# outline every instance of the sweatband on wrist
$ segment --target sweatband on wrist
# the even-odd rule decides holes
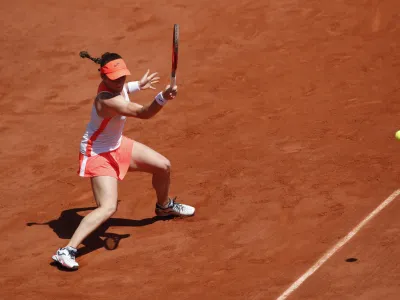
[[[129,94],[130,93],[132,93],[140,90],[139,81],[136,81],[132,82],[128,82],[127,84]]]
[[[155,98],[155,100],[159,105],[163,106],[169,101],[163,97],[162,92],[160,92]]]

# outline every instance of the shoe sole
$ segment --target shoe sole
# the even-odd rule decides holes
[[[182,218],[191,217],[195,215],[195,213],[194,213],[190,215],[185,215],[175,214],[171,213],[173,214],[163,213],[158,213],[156,210],[155,214],[160,217],[178,217]]]
[[[76,270],[80,267],[79,266],[71,267],[65,264],[63,260],[59,260],[57,256],[55,255],[51,257],[53,258],[52,259],[62,267],[67,269],[70,270]]]

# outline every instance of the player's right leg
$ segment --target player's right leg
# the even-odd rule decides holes
[[[186,204],[178,203],[173,197],[172,199],[168,196],[170,184],[170,173],[171,165],[169,160],[159,153],[147,146],[136,141],[135,142],[133,147],[129,171],[135,171],[151,173],[153,175],[152,180],[153,187],[156,191],[157,199],[155,210],[156,215],[161,216],[177,216],[184,217],[193,216],[195,212],[195,208]]]
[[[92,177],[91,180],[94,197],[98,207],[83,218],[80,224],[76,230],[67,246],[62,248],[58,249],[56,253],[52,258],[61,265],[69,269],[76,269],[80,266],[75,260],[77,252],[77,248],[87,236],[95,230],[115,213],[117,208],[118,186],[117,179],[109,176],[99,176],[97,177]]]

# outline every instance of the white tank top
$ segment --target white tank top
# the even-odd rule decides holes
[[[94,103],[91,112],[91,117],[81,141],[80,146],[80,152],[88,157],[97,155],[98,154],[115,150],[120,146],[122,138],[122,134],[127,117],[118,115],[111,118],[105,118],[98,116]],[[106,92],[114,94],[101,82],[98,89],[98,94]],[[121,93],[126,102],[130,102],[127,89],[125,85]]]

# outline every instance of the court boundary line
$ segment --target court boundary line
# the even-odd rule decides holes
[[[329,250],[310,268],[300,277],[286,290],[276,299],[278,300],[283,300],[287,298],[291,294],[305,281],[314,273],[332,256],[341,248],[353,237],[373,218],[381,211],[400,195],[400,189],[396,190],[374,210],[366,217],[355,227],[343,238],[337,243]]]

